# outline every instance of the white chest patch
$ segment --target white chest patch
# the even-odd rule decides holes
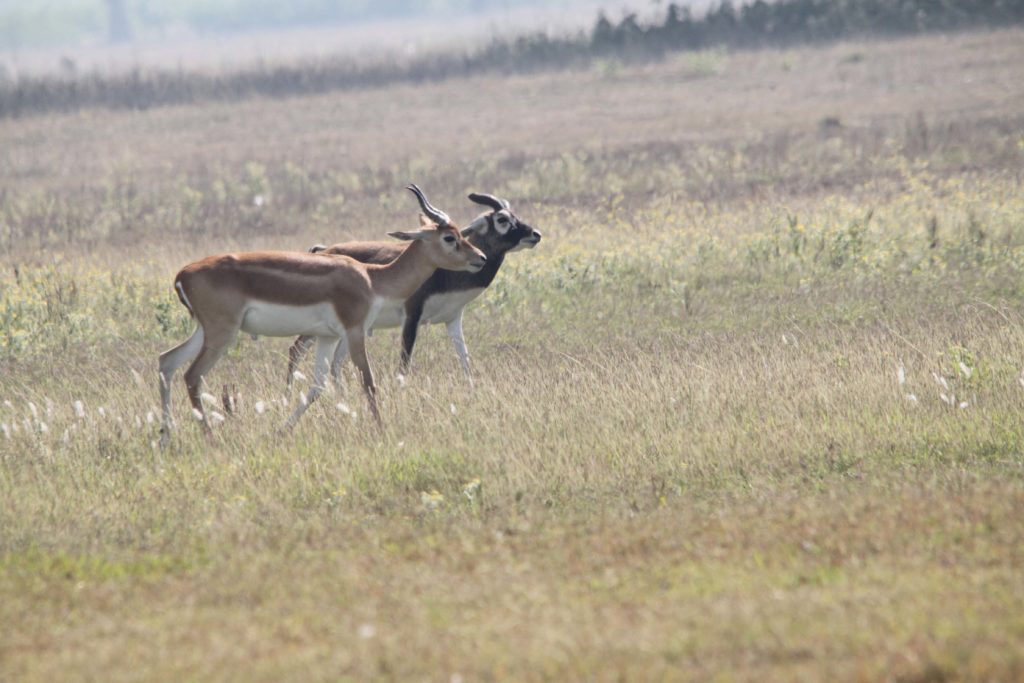
[[[391,299],[380,299],[377,313],[371,327],[374,329],[381,328],[392,328],[402,326],[405,318],[404,306],[404,302]]]
[[[344,329],[331,304],[327,302],[299,307],[259,301],[251,301],[247,307],[241,326],[242,331],[253,335],[274,336],[285,336],[304,335],[341,337],[344,333]]]
[[[476,298],[483,292],[485,288],[475,288],[455,291],[429,296],[425,303],[421,323],[431,324],[438,323],[446,323],[456,318],[460,311],[470,302]]]

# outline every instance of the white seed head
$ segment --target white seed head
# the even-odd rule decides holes
[[[336,409],[342,413],[346,415],[351,415],[352,413],[351,409],[344,402],[340,402],[336,404]]]
[[[199,410],[193,407],[192,412],[193,417],[198,421],[203,421],[204,417],[203,413]]]
[[[421,491],[421,503],[429,510],[437,510],[444,501],[444,496],[435,489],[429,492]]]
[[[959,364],[959,368],[961,372],[965,377],[969,379],[972,375],[973,371],[966,364],[961,361]]]
[[[31,413],[33,419],[38,419],[38,410],[36,406],[33,402],[29,401],[28,406]]]
[[[307,381],[306,375],[297,370],[293,372],[293,379],[297,381]]]
[[[481,480],[478,478],[474,478],[463,485],[462,491],[464,496],[471,501],[475,499],[481,488]]]
[[[456,406],[454,403],[450,403],[450,411],[452,415],[456,415],[458,411],[457,410]]]
[[[905,368],[901,363],[897,368],[897,380],[899,385],[901,386],[905,384],[906,380]]]
[[[210,418],[211,424],[219,424],[224,422],[226,418],[222,414],[215,410],[210,410]]]
[[[213,406],[217,405],[217,399],[213,395],[206,392],[202,392],[201,395],[201,399],[204,404]]]

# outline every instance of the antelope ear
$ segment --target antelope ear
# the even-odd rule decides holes
[[[409,241],[422,240],[429,236],[433,231],[420,230],[422,231],[410,232],[397,231],[386,233],[392,237],[401,240]]]
[[[419,216],[419,222],[421,227],[426,228],[430,228],[435,227],[436,223],[429,218],[425,215],[421,213]]]
[[[467,238],[475,233],[484,234],[488,228],[488,217],[485,215],[477,218],[461,231],[462,236]]]

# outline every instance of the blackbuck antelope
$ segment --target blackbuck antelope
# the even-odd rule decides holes
[[[347,256],[286,252],[254,252],[212,256],[186,266],[176,276],[174,286],[182,302],[198,323],[190,339],[160,355],[160,388],[163,415],[161,431],[165,442],[172,426],[170,387],[173,375],[180,366],[192,360],[184,378],[190,400],[207,433],[211,430],[201,398],[201,381],[241,331],[255,335],[278,336],[310,335],[318,341],[313,387],[287,421],[290,427],[324,389],[328,364],[340,339],[345,339],[354,364],[359,368],[371,411],[379,422],[374,383],[365,348],[365,337],[381,309],[407,300],[438,268],[478,272],[487,264],[487,257],[467,241],[445,213],[431,206],[418,187],[410,185],[423,211],[422,228],[415,232],[393,232],[388,235],[412,243],[388,264],[365,264]]]
[[[401,361],[401,372],[407,372],[420,323],[444,323],[462,366],[468,377],[470,371],[468,350],[463,335],[463,312],[467,304],[474,300],[492,283],[507,253],[535,247],[541,239],[541,234],[512,213],[509,201],[486,194],[469,194],[470,200],[492,210],[479,216],[462,231],[463,235],[486,255],[488,264],[480,271],[473,273],[438,270],[404,302],[390,302],[383,307],[373,323],[373,329],[403,326]],[[386,242],[350,242],[336,244],[330,247],[316,246],[309,251],[323,254],[346,255],[365,263],[388,263],[400,255],[405,245]],[[300,358],[313,344],[314,336],[300,336],[289,351],[288,382],[290,386]],[[331,370],[333,378],[337,379],[346,354],[344,338],[337,347]]]

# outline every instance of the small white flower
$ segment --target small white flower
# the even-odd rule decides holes
[[[462,490],[463,494],[468,500],[473,501],[478,494],[481,488],[481,481],[479,478],[475,478],[464,484]]]
[[[204,419],[203,413],[199,410],[193,407],[192,411],[193,417],[198,421],[203,421]]]
[[[406,379],[403,373],[398,373],[396,376],[396,380],[399,388],[404,388],[406,385]]]
[[[36,406],[32,401],[28,402],[28,406],[32,415],[32,418],[38,420],[38,411]]]
[[[429,492],[421,491],[421,503],[429,510],[436,510],[444,503],[444,496],[435,489]]]
[[[153,424],[155,421],[155,416],[154,412],[152,410],[148,411],[147,411],[145,420],[147,424]]]
[[[967,401],[964,401],[960,402],[958,407],[961,409],[965,409],[969,406],[969,402]]]
[[[336,404],[336,409],[342,413],[346,415],[351,415],[352,413],[351,409],[344,402],[340,402]]]
[[[293,379],[297,381],[301,381],[303,382],[307,381],[306,375],[297,370],[293,372]]]
[[[458,411],[457,410],[456,406],[454,403],[450,403],[450,411],[452,415],[456,415]]]
[[[265,202],[264,195],[258,194],[253,197],[253,205],[258,208],[263,206]]]
[[[306,406],[308,405],[308,401],[307,397],[305,393],[300,393],[300,402],[302,406]]]
[[[955,397],[949,397],[944,393],[940,393],[940,399],[949,405],[954,405]]]
[[[267,407],[263,401],[258,401],[254,404],[254,408],[256,413],[262,415],[265,411]]]
[[[217,405],[217,400],[215,396],[204,391],[201,395],[201,399],[204,404],[213,406]]]
[[[105,407],[101,406],[97,409],[97,411],[100,417],[106,417],[106,411]]]
[[[0,430],[3,434],[5,439],[10,439],[10,429],[7,423],[0,423]]]
[[[374,625],[366,623],[359,626],[357,630],[358,636],[362,639],[368,639],[373,638],[376,634],[376,629]]]
[[[81,400],[77,400],[73,402],[73,407],[76,417],[80,419],[85,419],[86,414],[83,402]]]
[[[969,379],[972,375],[973,371],[966,364],[961,361],[959,364],[959,368],[961,372],[965,377]]]
[[[905,370],[904,365],[900,364],[897,369],[897,380],[899,385],[901,386],[905,384],[906,380]]]
[[[38,429],[40,433],[45,434],[49,432],[49,430],[48,425],[44,422],[40,421],[38,424]]]

